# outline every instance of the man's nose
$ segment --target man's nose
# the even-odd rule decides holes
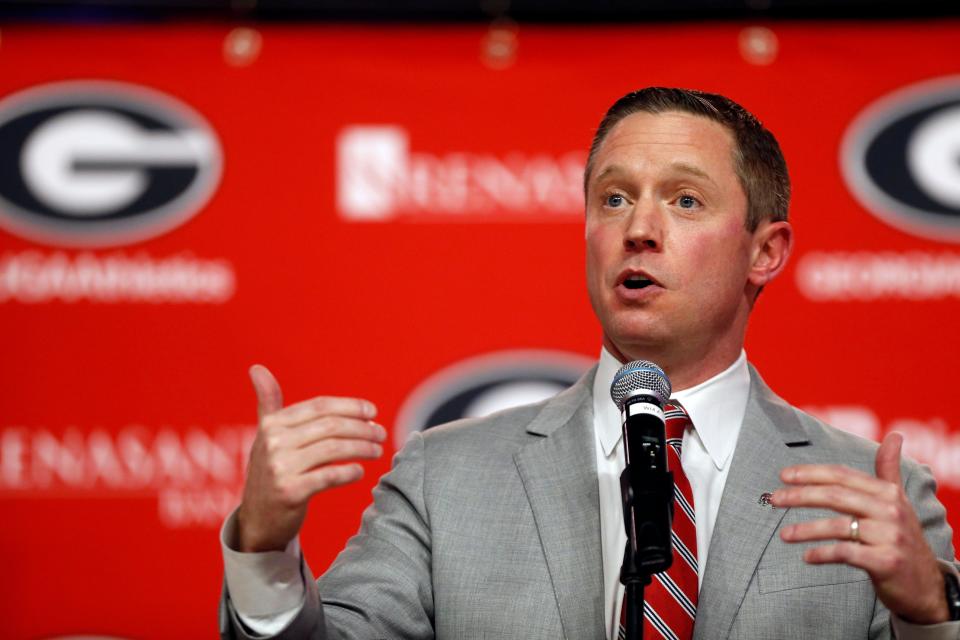
[[[624,235],[624,247],[628,250],[634,251],[639,250],[658,250],[662,248],[663,242],[663,213],[657,204],[646,198],[642,198],[636,203],[628,219]]]

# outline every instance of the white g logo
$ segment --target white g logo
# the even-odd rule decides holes
[[[843,143],[841,165],[851,191],[866,209],[887,223],[909,233],[942,241],[960,242],[960,77],[925,83],[901,90],[876,102],[859,115],[848,130]]]
[[[0,104],[0,226],[27,238],[67,246],[108,246],[140,241],[171,230],[197,213],[213,194],[219,182],[222,162],[220,147],[214,132],[198,114],[170,97],[139,87],[114,83],[70,82],[32,89],[9,97]]]
[[[907,147],[908,165],[915,180],[929,195],[949,207],[960,209],[960,106],[942,111],[925,121],[915,132]]]

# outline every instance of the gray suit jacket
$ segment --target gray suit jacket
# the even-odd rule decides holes
[[[316,584],[303,564],[308,589],[304,607],[279,638],[420,639],[524,638],[529,639],[603,640],[605,636],[598,491],[592,422],[592,370],[570,389],[545,402],[509,410],[484,419],[463,421],[415,435],[395,459],[393,469],[380,480],[359,532]],[[759,494],[780,487],[779,469],[797,463],[840,463],[872,472],[877,445],[827,426],[776,397],[751,366],[751,386],[746,413],[720,506],[699,598],[695,634],[696,640],[806,638],[847,640],[890,637],[889,613],[878,603],[866,572],[842,565],[812,566],[802,560],[804,545],[787,545],[776,535],[780,526],[818,516],[816,510],[778,510],[758,503]],[[953,559],[952,536],[928,470],[909,460],[902,465],[906,488],[937,557]],[[221,606],[221,633],[224,638],[249,638],[236,617],[225,588]]]

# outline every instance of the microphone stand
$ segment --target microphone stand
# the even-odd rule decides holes
[[[651,582],[653,574],[667,570],[673,562],[671,528],[674,494],[673,472],[653,475],[644,473],[640,466],[628,464],[620,476],[621,492],[627,541],[621,570],[620,581],[625,587],[624,604],[626,608],[625,635],[626,640],[643,640],[644,587]],[[663,519],[650,518],[651,513],[659,510],[655,506],[670,505],[666,531],[662,529]],[[641,518],[636,518],[639,511]]]
[[[630,640],[642,640],[643,634],[644,589],[651,581],[651,576],[642,572],[635,572],[628,570],[629,556],[635,556],[630,549],[629,541],[625,553],[624,564],[621,571],[621,581],[625,586],[624,601],[626,609],[625,622],[625,639]]]

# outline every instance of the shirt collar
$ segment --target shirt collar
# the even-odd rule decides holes
[[[672,394],[686,410],[705,449],[716,467],[722,470],[732,454],[745,412],[750,383],[750,376],[745,352],[741,350],[740,355],[728,368],[715,376],[695,386]],[[622,364],[603,347],[594,384],[593,395],[595,426],[599,442],[605,456],[612,456],[622,437],[620,412],[610,398],[609,390],[614,376]]]

